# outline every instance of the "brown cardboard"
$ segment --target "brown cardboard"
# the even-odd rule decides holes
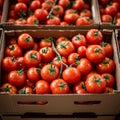
[[[120,70],[118,62],[118,57],[115,40],[114,37],[114,33],[111,31],[102,31],[104,36],[106,37],[106,39],[111,41],[114,49],[114,57],[113,55],[116,65],[116,89],[113,93],[93,94],[85,94],[81,95],[73,94],[57,95],[51,94],[37,95],[39,94],[27,95],[22,95],[18,94],[10,95],[6,93],[0,93],[0,114],[23,114],[27,112],[30,113],[44,113],[48,115],[52,114],[57,115],[70,115],[74,113],[90,113],[88,112],[94,113],[97,115],[115,115],[119,113],[120,111],[120,92],[119,94],[120,86]],[[6,36],[17,36],[21,34],[22,33],[26,32],[37,38],[42,37],[48,37],[50,36],[55,37],[62,36],[71,37],[74,35],[78,34],[79,33],[84,34],[88,31],[82,30],[51,30],[21,30],[12,30],[10,31],[5,31],[3,35],[4,35],[2,41],[2,50],[1,52],[3,57],[6,39],[5,40]],[[28,101],[32,102],[43,101],[47,101],[48,103],[44,105],[28,104],[18,104],[19,101]],[[75,102],[84,102],[82,101],[87,102],[84,104],[75,104]],[[0,76],[2,75],[0,72]]]
[[[43,25],[37,25],[39,26],[33,25],[16,25],[13,23],[8,23],[7,20],[8,13],[10,5],[10,0],[4,0],[5,2],[3,11],[2,26],[4,29],[9,30],[16,29],[14,30],[23,29],[69,29],[67,30],[72,29],[86,29],[95,28],[99,28],[99,22],[97,11],[96,12],[97,7],[96,0],[85,0],[91,4],[91,9],[93,17],[93,19],[95,23],[91,25],[83,26],[78,26],[78,27],[74,25],[64,26],[56,25],[58,26],[54,25],[53,26]]]

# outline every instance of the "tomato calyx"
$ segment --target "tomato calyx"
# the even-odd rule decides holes
[[[49,70],[51,74],[52,72],[53,76],[56,71],[55,68],[56,67],[51,64],[50,65],[50,66]]]
[[[42,53],[47,53],[48,51],[48,47],[44,48],[46,49],[42,49]]]
[[[107,46],[107,42],[106,44],[104,41],[99,44],[103,47]]]
[[[30,58],[36,60],[37,60],[36,54],[38,53],[36,52],[37,53],[32,53],[30,54]]]
[[[23,73],[24,75],[24,70],[22,68],[21,70],[17,70],[18,74],[21,76]]]
[[[10,51],[14,50],[15,49],[14,45],[10,45],[9,47]]]
[[[93,51],[96,53],[100,53],[101,49],[99,48],[97,48]]]
[[[86,86],[84,82],[81,82],[81,87],[85,90],[86,90]]]
[[[65,48],[66,50],[66,46],[70,43],[68,41],[66,44],[60,43],[60,48]]]
[[[36,68],[37,73],[40,73],[40,68]]]
[[[29,42],[31,42],[31,38],[28,36],[27,38],[26,36],[26,40],[27,44]]]
[[[56,40],[52,37],[50,37],[46,39],[46,42],[50,42]]]
[[[6,92],[10,92],[10,89],[13,87],[7,86],[6,87],[2,89]]]
[[[18,13],[21,18],[22,18],[27,15],[26,14],[23,10],[22,10],[20,10],[19,13]]]
[[[109,64],[109,60],[106,60],[106,58],[103,62],[103,64],[108,65]]]
[[[61,92],[64,87],[65,89],[65,85],[67,85],[62,83],[62,82],[61,81],[59,85],[60,89]]]
[[[33,23],[35,24],[33,25],[38,25],[39,23],[40,22],[36,19],[34,19]]]
[[[81,40],[80,34],[77,35],[75,40]]]
[[[111,78],[107,75],[104,76],[105,81],[109,80]]]
[[[99,37],[99,35],[98,31],[95,31],[94,34],[95,37]]]
[[[94,82],[97,83],[98,86],[100,86],[101,79],[99,78],[94,77]]]
[[[16,59],[13,55],[11,58],[12,63],[13,62],[17,61],[16,60]]]

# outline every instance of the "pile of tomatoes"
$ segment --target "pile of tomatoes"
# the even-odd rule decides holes
[[[113,1],[109,0],[99,0],[99,4],[101,17],[101,21],[106,23],[110,23],[115,25],[120,26],[120,0],[111,0]]]
[[[89,25],[94,23],[94,21],[92,17],[91,6],[90,7],[91,2],[89,1],[86,2],[85,0],[72,0],[74,1],[68,0],[18,0],[14,1],[10,0],[10,4],[11,2],[10,9],[8,16],[8,22],[12,22],[19,25],[29,24],[30,25],[74,25],[78,26],[85,25]]]
[[[52,36],[45,38],[40,37],[39,39],[33,37],[27,32],[23,33],[16,37],[7,38],[6,45],[4,53],[4,57],[2,60],[2,69],[3,73],[2,78],[1,92],[7,92],[11,94],[51,94],[64,94],[75,93],[73,94],[98,93],[113,92],[115,85],[115,76],[114,78],[115,70],[115,63],[113,59],[113,48],[110,42],[104,41],[104,37],[102,32],[97,29],[90,29],[84,34],[79,33],[70,38],[65,36],[53,37]]]

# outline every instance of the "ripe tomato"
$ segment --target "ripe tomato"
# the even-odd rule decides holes
[[[40,78],[40,68],[38,68],[32,67],[28,69],[27,72],[27,77],[29,80],[30,81],[34,83],[38,81]]]
[[[118,11],[116,7],[117,6],[111,5],[107,6],[105,9],[105,13],[111,15],[112,16],[116,16],[116,15]]]
[[[36,11],[35,10],[40,8],[41,6],[41,4],[39,0],[33,0],[30,4],[30,8],[32,11]]]
[[[115,83],[115,79],[113,75],[108,73],[104,73],[100,76],[102,76],[106,82],[106,87],[113,87]]]
[[[87,44],[87,42],[85,36],[81,34],[78,34],[72,37],[72,42],[74,46],[78,48],[80,46],[86,46]]]
[[[17,70],[18,68],[18,63],[15,57],[5,57],[2,61],[2,69],[8,72],[13,70]]]
[[[19,4],[20,3],[24,3],[27,4],[31,1],[29,0],[17,0]]]
[[[5,83],[1,86],[1,90],[0,91],[2,92],[6,92],[12,94],[17,94],[17,88],[9,83]]]
[[[36,89],[35,90],[36,94],[49,94],[50,92],[50,86],[48,82],[43,80],[40,80],[36,82],[35,87]]]
[[[34,93],[32,88],[28,86],[24,86],[26,87],[22,87],[18,92],[20,94],[33,94]],[[27,102],[26,101],[26,103],[27,103]],[[29,103],[29,102],[28,101],[28,103]]]
[[[23,70],[16,70],[9,72],[8,76],[8,80],[11,85],[18,87],[24,86],[26,83],[26,75]]]
[[[88,9],[82,9],[81,13],[80,11],[80,16],[83,17],[90,17],[88,18],[92,17],[92,14],[90,10]]]
[[[24,56],[24,62],[27,67],[38,67],[41,61],[41,57],[39,52],[35,50],[31,50],[27,52],[26,52]]]
[[[105,14],[101,16],[101,17],[102,22],[108,23],[112,23],[113,19],[111,15]]]
[[[90,61],[86,58],[81,58],[77,67],[78,71],[79,70],[82,75],[87,75],[92,69],[92,65]]]
[[[56,44],[60,43],[58,42],[69,40],[68,38],[64,36],[61,36],[56,39]]]
[[[67,22],[63,21],[61,21],[60,25],[63,26],[67,26],[69,24]]]
[[[66,14],[78,14],[78,11],[74,9],[70,8],[66,10],[65,13]]]
[[[103,42],[99,44],[103,47],[103,48],[105,52],[105,56],[108,57],[112,57],[113,53],[113,47],[110,43],[106,42]]]
[[[73,67],[69,67],[65,69],[62,74],[62,78],[67,82],[71,84],[73,84],[81,80],[81,74],[77,68]]]
[[[70,0],[59,0],[58,3],[58,5],[60,5],[65,9],[69,7],[70,5]]]
[[[11,56],[17,57],[21,57],[22,55],[22,50],[18,44],[11,44],[13,45],[8,45],[5,49],[5,56],[10,56],[13,57]]]
[[[114,89],[110,87],[106,87],[105,93],[113,93],[114,91]]]
[[[77,52],[80,56],[81,57],[85,57],[86,55],[86,48],[87,50],[86,46],[80,46],[79,48],[78,46]]]
[[[45,63],[51,62],[55,56],[56,55],[53,49],[51,48],[53,47],[44,47],[40,49],[39,52],[41,56],[41,61]]]
[[[96,29],[92,29],[88,30],[88,32],[86,34],[86,38],[88,43],[93,44],[100,44],[101,41],[102,43],[103,37],[103,36],[101,32],[102,31],[100,31]]]
[[[113,73],[115,70],[115,64],[114,60],[113,60],[109,58],[105,57],[105,58],[101,63],[97,64],[96,68],[98,72],[98,73],[102,74],[103,73]]]
[[[101,93],[105,92],[106,87],[106,83],[102,76],[100,74],[94,73],[90,75],[89,74],[89,78],[88,76],[85,82],[86,88],[89,93]]]
[[[15,12],[14,10],[10,10],[9,14],[9,18],[12,19],[18,19],[18,17]]]
[[[18,25],[23,25],[27,23],[26,19],[22,18],[20,18],[16,20],[15,21],[14,23]]]
[[[70,41],[64,40],[66,41],[62,41],[57,44],[56,48],[57,50],[60,54],[61,55],[65,57],[68,57],[69,55],[70,54],[74,52],[75,52],[75,48],[71,41]]]
[[[43,80],[50,82],[53,80],[58,78],[59,74],[59,68],[57,66],[50,64],[46,64],[48,65],[44,65],[41,70],[41,76]]]
[[[78,82],[73,86],[73,92],[76,94],[82,94],[87,93],[86,86],[84,82],[82,81]]]
[[[71,53],[68,57],[68,64],[75,67],[79,64],[80,58],[79,54],[77,53]]]
[[[68,83],[62,79],[56,79],[52,81],[50,85],[50,87],[52,94],[68,94],[70,89]]]
[[[30,16],[28,17],[26,22],[28,22],[25,24],[34,25],[38,25],[39,24],[39,20],[33,15],[34,16]]]
[[[109,0],[99,0],[100,4],[102,5],[106,5],[111,1]]]
[[[33,47],[34,43],[34,39],[33,38],[30,34],[26,33],[21,33],[23,34],[19,35],[18,40],[18,44],[21,48],[26,49]]]
[[[99,63],[103,61],[105,57],[105,52],[103,48],[99,45],[91,45],[87,47],[86,51],[86,55],[87,59],[91,61],[93,63]]]

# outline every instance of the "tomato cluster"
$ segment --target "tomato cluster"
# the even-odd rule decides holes
[[[113,48],[110,42],[104,41],[104,37],[102,32],[96,29],[89,29],[86,34],[81,34],[81,33],[74,35],[71,37],[60,36],[56,37],[38,38],[40,39],[34,38],[28,33],[23,33],[16,37],[6,38],[8,39],[7,44],[5,48],[5,54],[2,60],[2,69],[3,73],[1,91],[10,92],[8,93],[32,94],[34,93],[39,94],[66,94],[73,93],[77,94],[88,93],[96,93],[113,92],[115,85],[115,79],[114,75],[115,71],[115,63],[113,59]]]
[[[120,0],[111,0],[113,1],[109,0],[99,0],[99,4],[101,5],[99,5],[101,17],[101,21],[105,23],[110,23],[115,25],[120,26]]]
[[[86,2],[85,0],[72,0],[74,1],[68,0],[56,0],[58,1],[50,0],[16,0],[16,2],[11,0],[11,4],[7,22],[12,22],[19,25],[29,24],[30,25],[74,25],[78,26],[85,25],[89,25],[94,23],[92,16],[91,8],[90,3],[91,5],[90,1]]]

